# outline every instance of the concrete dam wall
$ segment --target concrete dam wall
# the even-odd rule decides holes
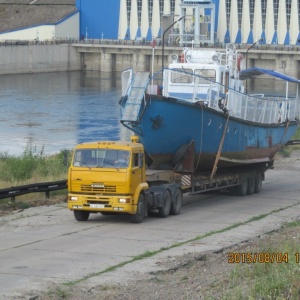
[[[180,47],[172,47],[166,46],[163,52],[162,46],[156,47],[155,51],[148,45],[103,44],[87,43],[81,41],[76,43],[72,43],[68,42],[58,44],[54,43],[48,44],[0,44],[0,74],[36,73],[41,72],[74,71],[82,70],[91,71],[93,70],[107,72],[119,72],[131,67],[138,71],[151,71],[153,62],[155,72],[161,69],[163,64],[166,68],[170,62],[170,55],[176,53],[179,57],[183,49]],[[285,48],[267,47],[254,48],[250,50],[246,46],[237,50],[243,55],[243,68],[256,66],[257,67],[272,69],[293,77],[300,78],[300,50],[297,46],[295,49]],[[161,59],[164,52],[164,59]],[[218,50],[216,47],[212,50]]]
[[[0,74],[9,74],[32,73],[45,72],[68,71],[80,70],[80,58],[75,48],[71,44],[33,45],[0,45]]]

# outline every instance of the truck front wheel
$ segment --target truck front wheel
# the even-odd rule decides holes
[[[86,211],[76,210],[74,210],[74,216],[77,221],[87,221],[89,217],[90,213],[91,212]]]
[[[131,218],[132,223],[141,223],[143,220],[145,216],[146,212],[146,207],[145,198],[143,194],[140,194],[139,197],[138,201],[136,214],[132,215]]]
[[[163,206],[161,207],[159,207],[159,211],[158,213],[159,217],[164,218],[168,216],[170,212],[171,206],[171,195],[169,191],[169,190],[166,189],[163,194]]]

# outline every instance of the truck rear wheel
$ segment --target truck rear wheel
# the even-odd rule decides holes
[[[242,178],[241,180],[241,184],[237,186],[236,187],[236,195],[241,196],[245,196],[247,194],[248,186],[248,179],[246,178]]]
[[[173,215],[178,215],[180,212],[182,206],[183,198],[181,190],[178,188],[177,188],[174,194],[174,198],[171,205],[170,214]]]
[[[132,215],[131,216],[131,222],[134,223],[141,223],[143,220],[145,216],[146,212],[146,207],[145,198],[143,194],[140,194],[139,197],[138,201],[136,214]]]
[[[248,195],[252,195],[254,193],[255,187],[255,177],[249,177],[248,180],[248,184],[247,193]]]
[[[74,216],[77,221],[87,221],[89,217],[90,213],[91,212],[86,211],[76,210],[74,210]]]
[[[255,178],[255,186],[254,191],[255,193],[259,193],[261,191],[262,185],[262,176],[261,172],[258,172],[256,177]]]
[[[236,194],[236,186],[232,186],[234,187],[230,187],[229,190],[229,194],[233,196],[237,195]]]
[[[171,206],[171,195],[169,191],[170,190],[165,189],[163,195],[163,206],[158,208],[159,211],[158,214],[159,217],[164,218],[168,216],[170,212]]]

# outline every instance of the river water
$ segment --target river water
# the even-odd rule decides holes
[[[28,146],[39,151],[43,150],[45,154],[53,154],[65,149],[71,149],[78,143],[87,141],[129,139],[130,131],[120,124],[120,109],[118,104],[121,94],[121,86],[120,73],[105,73],[95,72],[66,72],[12,75],[0,75],[0,153],[7,153],[13,155],[21,155]],[[254,92],[258,89],[268,93],[281,93],[285,88],[273,80],[269,82],[259,80],[250,89]]]
[[[39,152],[43,150],[45,154],[51,154],[66,149],[72,149],[77,143],[98,140],[110,140],[126,139],[130,134],[120,123],[120,111],[118,103],[121,95],[121,85],[120,74],[116,73],[84,72],[60,72],[56,73],[25,74],[15,75],[0,75],[0,153],[7,153],[13,155],[21,155],[28,146]]]

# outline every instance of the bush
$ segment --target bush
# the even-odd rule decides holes
[[[0,154],[0,166],[1,170],[0,175],[0,181],[9,182],[13,183],[18,182],[27,181],[33,178],[35,179],[35,182],[40,182],[47,181],[48,177],[54,178],[58,180],[62,177],[66,178],[68,169],[70,163],[71,157],[71,152],[67,150],[63,150],[59,153],[54,155],[48,156],[45,155],[43,146],[39,151],[36,147],[27,146],[21,156],[10,156],[6,153],[4,154]]]

